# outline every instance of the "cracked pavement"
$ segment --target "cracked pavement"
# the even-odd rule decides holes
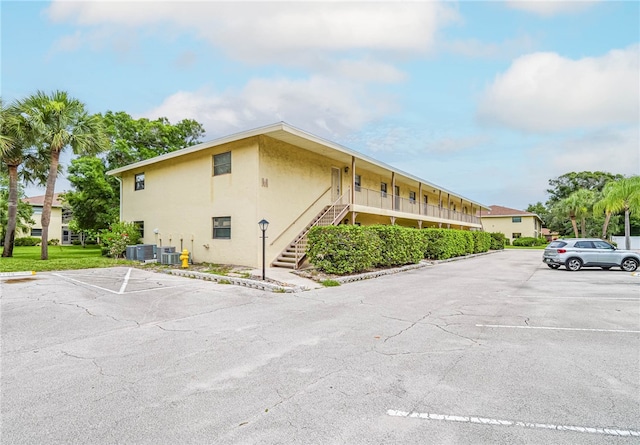
[[[20,444],[76,443],[81,444],[135,443],[140,444],[246,444],[517,443],[592,444],[630,443],[628,438],[591,435],[578,432],[507,428],[494,425],[475,425],[389,416],[387,410],[467,415],[531,422],[640,430],[640,332],[640,279],[623,272],[582,271],[577,273],[550,270],[540,262],[541,251],[507,251],[329,288],[293,294],[274,293],[124,268],[42,273],[29,280],[0,282],[0,326],[2,337],[0,442]],[[595,330],[579,332],[529,329],[553,326]],[[520,326],[528,329],[497,329],[493,326]]]

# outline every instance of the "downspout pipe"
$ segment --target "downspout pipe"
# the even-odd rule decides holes
[[[122,209],[123,207],[122,203],[123,191],[123,185],[121,177],[117,176],[114,176],[115,178],[119,183],[119,221],[122,221],[123,217],[123,213]]]

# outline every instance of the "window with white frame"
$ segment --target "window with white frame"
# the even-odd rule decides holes
[[[382,182],[381,185],[380,189],[381,191],[381,195],[382,197],[386,197],[387,195],[387,183]]]
[[[416,201],[416,192],[414,191],[409,191],[409,199],[410,203],[414,204]]]

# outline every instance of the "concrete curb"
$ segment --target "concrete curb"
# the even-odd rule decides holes
[[[236,277],[232,277],[199,272],[195,271],[189,271],[172,269],[165,272],[168,273],[167,274],[216,282],[220,284],[228,284],[242,286],[278,293],[294,293],[308,290],[306,287],[294,286],[293,287],[283,286],[271,283],[259,281]]]
[[[475,254],[474,254],[442,260],[431,261],[423,260],[419,263],[384,270],[337,278],[334,280],[342,284],[364,280],[404,272],[410,270],[418,269],[439,264],[473,258],[479,256],[495,253],[500,251],[491,251]]]
[[[236,285],[278,293],[296,293],[310,290],[306,287],[296,286],[283,286],[271,283],[242,278],[225,276],[185,270],[172,269],[165,272],[167,274],[216,282],[222,284],[227,284]],[[442,263],[457,261],[500,252],[501,251],[490,251],[481,253],[452,258],[444,260],[431,261],[423,260],[419,263],[378,271],[359,274],[336,278],[333,280],[343,284],[360,281],[422,268]]]

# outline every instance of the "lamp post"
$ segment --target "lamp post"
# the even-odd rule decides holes
[[[258,224],[260,229],[262,232],[262,279],[265,280],[265,240],[266,238],[265,233],[269,224],[268,220],[262,219]]]

